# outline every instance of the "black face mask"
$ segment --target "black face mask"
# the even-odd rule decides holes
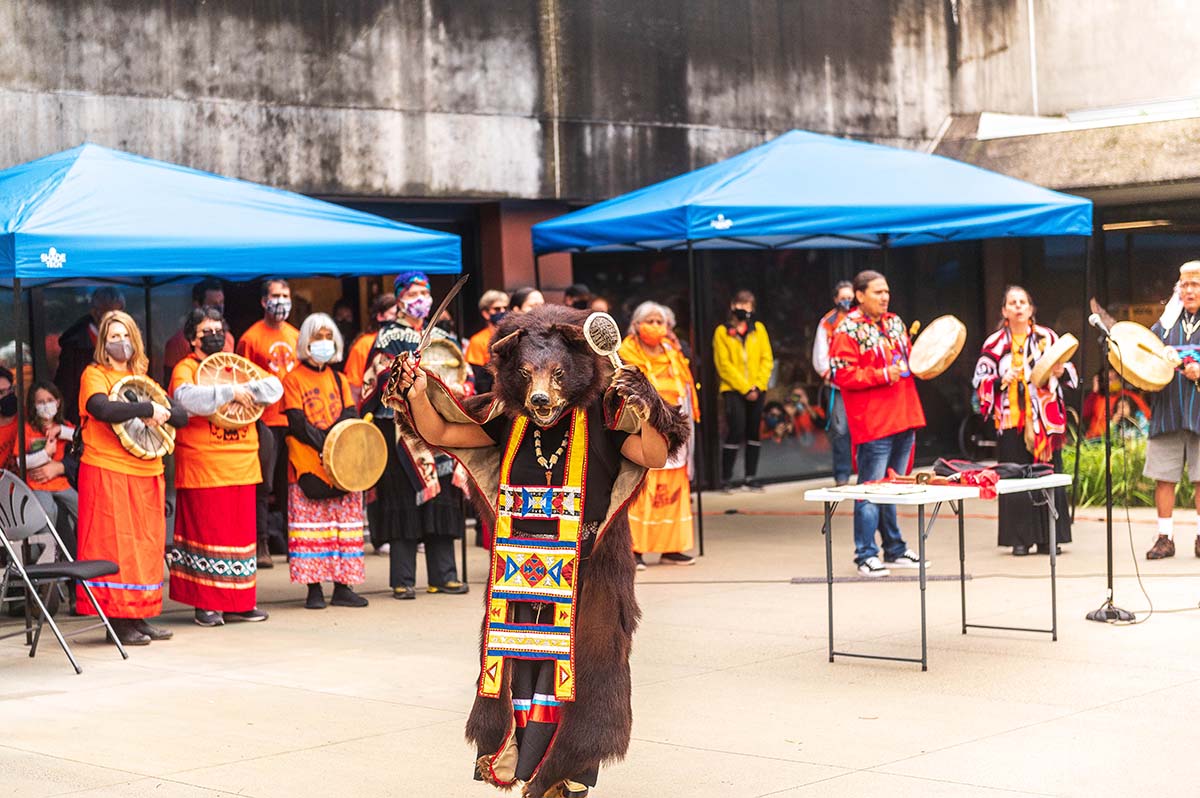
[[[7,417],[11,417],[17,415],[18,405],[18,401],[16,395],[11,393],[0,399],[0,416]]]
[[[206,355],[211,355],[223,350],[225,342],[225,336],[223,332],[203,334],[200,339],[200,350]]]
[[[454,335],[454,326],[452,321],[447,320],[443,320],[438,322],[435,326],[439,328],[445,332]]]
[[[736,308],[732,310],[733,318],[740,322],[749,322],[753,317],[753,312],[740,308]]]
[[[585,310],[590,307],[590,300],[581,298],[582,299],[576,299],[572,301],[571,306],[576,309]]]

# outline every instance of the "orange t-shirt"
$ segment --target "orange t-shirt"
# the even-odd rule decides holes
[[[81,377],[79,397],[79,408],[84,447],[81,463],[133,476],[158,476],[163,474],[163,459],[144,460],[128,452],[121,443],[112,426],[91,416],[85,407],[88,401],[94,394],[100,394],[107,398],[115,384],[132,372],[117,371],[106,366],[93,363],[86,367]]]
[[[210,422],[207,417],[189,416],[188,425],[177,430],[175,454],[175,483],[178,488],[202,488],[251,485],[261,482],[261,471],[258,456],[258,437],[255,423],[236,430],[226,430]],[[195,384],[200,359],[194,354],[185,358],[176,365],[171,378],[169,392],[172,396],[180,385]]]
[[[296,367],[298,360],[296,354],[299,331],[287,322],[283,322],[278,328],[271,328],[261,318],[244,333],[237,346],[237,354],[247,358],[281,380]],[[261,420],[270,427],[287,427],[286,419],[283,415],[281,404],[278,402],[266,407]]]
[[[27,477],[26,482],[31,489],[51,492],[65,490],[71,487],[70,482],[64,474],[43,482],[35,482]],[[33,446],[38,441],[44,441],[46,436],[27,423],[25,428],[26,456],[42,450],[43,446]],[[51,459],[61,463],[71,442],[60,439],[57,443],[55,452]],[[15,435],[16,424],[12,424],[14,431],[14,440],[11,448],[15,459],[20,453],[19,440]],[[64,428],[70,428],[70,424],[64,424]]]
[[[7,463],[8,458],[6,453],[11,452],[18,455],[18,424],[15,416],[9,423],[0,427],[0,467]]]
[[[346,359],[343,374],[353,387],[362,388],[369,354],[377,334],[365,334],[358,337],[354,342]]]
[[[352,407],[354,403],[348,380],[338,378],[337,373],[327,367],[319,371],[302,362],[283,381],[284,395],[282,401],[284,410],[301,409],[309,423],[322,430],[329,430],[339,418],[346,407]],[[319,461],[321,452],[314,452],[311,447],[289,436],[287,442],[289,453],[289,482],[295,482],[301,473],[313,473],[326,482],[332,482]]]
[[[489,348],[494,332],[493,327],[487,326],[469,338],[467,347],[464,355],[467,362],[473,365],[484,366],[490,362],[490,352]]]

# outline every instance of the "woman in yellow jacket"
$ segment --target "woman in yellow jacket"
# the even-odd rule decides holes
[[[722,449],[722,489],[729,493],[736,487],[732,476],[739,449],[746,443],[745,468],[745,488],[757,491],[763,490],[756,477],[760,451],[759,431],[765,393],[774,364],[770,342],[764,325],[754,319],[755,299],[751,291],[741,290],[736,293],[731,302],[729,319],[714,331],[713,350],[727,426],[727,434]]]

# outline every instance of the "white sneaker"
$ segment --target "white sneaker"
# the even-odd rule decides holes
[[[858,571],[860,575],[870,577],[882,577],[890,575],[890,571],[881,561],[877,556],[871,556],[858,565]]]
[[[920,567],[920,561],[918,555],[911,550],[906,550],[905,552],[894,559],[887,560],[887,565],[898,568],[910,568],[915,569]],[[925,565],[927,569],[931,565],[931,561],[926,560]]]
[[[375,549],[375,553],[380,556],[388,556],[390,553],[390,543],[385,543]]]

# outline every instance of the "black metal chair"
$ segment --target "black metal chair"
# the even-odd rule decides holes
[[[22,630],[0,635],[0,639],[25,634],[31,657],[35,657],[43,626],[48,625],[77,673],[83,673],[65,638],[102,628],[125,660],[128,655],[86,581],[119,572],[118,565],[108,560],[74,560],[64,546],[58,532],[30,488],[14,473],[0,469],[0,544],[7,559],[0,574],[0,603],[15,600],[7,596],[9,584],[20,580],[25,587],[26,619]],[[61,588],[72,589],[74,581],[78,581],[95,607],[99,622],[63,633],[53,617],[59,605]],[[52,562],[24,565],[22,543],[44,530],[49,530],[56,552]]]

